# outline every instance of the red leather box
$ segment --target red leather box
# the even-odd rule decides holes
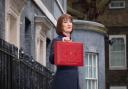
[[[67,42],[57,41],[56,43],[55,41],[54,48],[54,61],[56,65],[69,66],[83,66],[83,63],[84,56],[83,52],[84,54],[83,47],[83,43],[75,42]]]

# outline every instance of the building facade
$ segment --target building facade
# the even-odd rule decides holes
[[[66,12],[67,0],[0,0],[0,52],[0,64],[1,62],[0,69],[0,79],[1,77],[0,83],[0,87],[3,89],[48,89],[52,88],[48,85],[50,84],[52,79],[50,78],[51,74],[51,72],[54,68],[52,66],[49,62],[48,58],[49,54],[49,48],[51,41],[53,38],[55,34],[55,29],[58,17],[62,14]]]
[[[127,19],[128,13],[128,0],[111,0],[110,4],[107,7],[104,11],[102,15],[101,13],[100,15],[97,19],[98,22],[105,25],[106,28],[108,29],[107,34],[108,34],[105,38],[105,83],[106,89],[128,89],[128,59],[127,55],[128,49],[127,45],[128,41],[128,17]],[[70,7],[68,8],[69,12],[78,18],[83,18],[85,19],[84,16],[87,15],[80,12],[85,12],[83,8],[84,7],[84,5],[86,9],[87,4],[85,4],[86,0],[71,0],[69,1],[69,5]],[[105,0],[101,0],[101,6],[103,6],[105,1]],[[96,0],[97,2],[97,6],[101,7],[98,4],[98,0]],[[98,9],[104,9],[102,8],[104,7],[100,8]],[[73,7],[75,8],[70,8]],[[83,7],[81,7],[82,5]],[[106,0],[107,1],[109,0]]]
[[[105,41],[104,39],[106,35],[106,31],[107,29],[101,24],[96,22],[81,20],[74,20],[74,28],[73,37],[74,41],[78,42],[82,42],[84,45],[84,66],[80,67],[79,68],[79,78],[80,88],[83,89],[105,89]]]
[[[55,30],[58,17],[62,14],[66,12],[67,6],[67,0],[0,0],[0,65],[0,87],[3,89],[50,89],[51,87],[52,76],[52,72],[54,68],[49,62],[48,58],[49,56],[49,48],[51,41],[56,34],[55,34]]]
[[[6,1],[2,0],[0,2],[0,13],[1,11],[0,16],[0,20],[1,18],[0,23],[0,37],[3,38],[4,36],[5,24],[5,18],[4,20],[5,16],[5,2]]]
[[[1,0],[0,9],[1,13],[0,14],[1,21],[0,22],[0,37],[6,41],[14,45],[20,49],[22,49],[25,54],[30,56],[34,58],[33,59],[45,66],[49,65],[48,62],[47,57],[49,54],[48,55],[49,46],[50,42],[54,36],[54,32],[55,28],[57,22],[56,21],[60,15],[66,12],[67,2],[66,0],[65,1],[61,0],[20,0],[14,1],[16,0]]]
[[[99,21],[103,24],[108,28],[108,37],[105,39],[110,41],[106,41],[106,49],[105,47],[106,57],[106,89],[128,89],[128,46],[127,48],[128,40],[128,17],[127,19],[128,13],[128,0],[111,0],[111,1],[108,7],[103,15],[99,17]]]

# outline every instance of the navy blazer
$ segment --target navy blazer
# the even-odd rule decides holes
[[[57,41],[62,41],[62,38],[66,36],[60,35],[58,36],[52,40],[51,48],[50,49],[50,53],[49,60],[51,64],[54,64],[54,43]]]
[[[79,86],[78,70],[79,69],[75,66],[57,66],[57,71],[55,73],[53,83],[53,89],[80,89]],[[55,38],[53,40],[51,45],[50,54],[49,60],[51,64],[54,64],[54,43],[57,41],[62,41],[62,38],[66,36],[63,35],[60,35]]]

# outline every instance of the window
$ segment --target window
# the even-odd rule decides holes
[[[16,27],[17,23],[17,20],[14,16],[10,15],[10,20],[9,25],[10,23],[8,34],[9,37],[8,38],[10,43],[11,43],[17,46],[17,25]]]
[[[110,86],[110,89],[127,89],[127,87],[125,86]]]
[[[86,87],[85,89],[98,89],[98,61],[97,63],[98,59],[98,54],[94,53],[86,53],[85,55],[86,59],[85,57],[85,64],[86,62],[85,67],[85,73]]]
[[[46,54],[48,42],[51,40],[47,39],[51,37],[50,36],[49,30],[50,30],[52,26],[51,22],[49,22],[49,20],[43,16],[38,15],[34,17],[35,19],[35,57],[36,61],[43,65],[44,66],[46,66],[47,62],[46,58],[47,60],[47,58]]]
[[[22,2],[21,4],[23,5],[17,6],[17,2],[16,4],[13,0],[5,0],[6,4],[5,2],[5,40],[10,43],[14,45],[19,48],[20,48],[20,15],[21,13],[20,12],[22,8],[22,6],[24,6]],[[22,0],[23,3],[25,0]]]
[[[7,15],[7,19],[8,18],[6,22],[8,22],[6,24],[5,37],[6,41],[7,41],[12,44],[18,47],[19,47],[19,35],[18,22],[18,17],[15,13],[14,14],[12,10],[12,13],[10,10],[10,14]]]
[[[43,58],[44,55],[45,57],[43,49],[45,49],[44,46],[45,40],[44,42],[45,38],[40,34],[38,35],[40,35],[37,39],[37,49],[36,47],[37,51],[37,55],[36,53],[37,59],[37,61],[41,63],[44,63],[41,61],[45,60]]]
[[[110,38],[111,42],[112,40],[112,45],[109,46],[109,65],[110,69],[126,69],[126,36],[124,35],[111,35]]]
[[[24,49],[26,54],[29,55],[31,55],[31,21],[27,18],[25,16],[25,33],[24,37],[25,41],[24,39],[25,43],[25,49]]]
[[[36,52],[36,61],[43,65],[44,66],[46,66],[46,36],[45,32],[40,24],[37,24],[36,27],[36,48],[35,46],[36,50],[35,48]]]
[[[125,7],[125,0],[112,0],[110,4],[109,3],[109,8],[112,9],[126,8]]]

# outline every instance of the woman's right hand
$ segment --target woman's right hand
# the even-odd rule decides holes
[[[63,37],[62,40],[64,42],[71,42],[73,41],[69,38],[71,37]]]

